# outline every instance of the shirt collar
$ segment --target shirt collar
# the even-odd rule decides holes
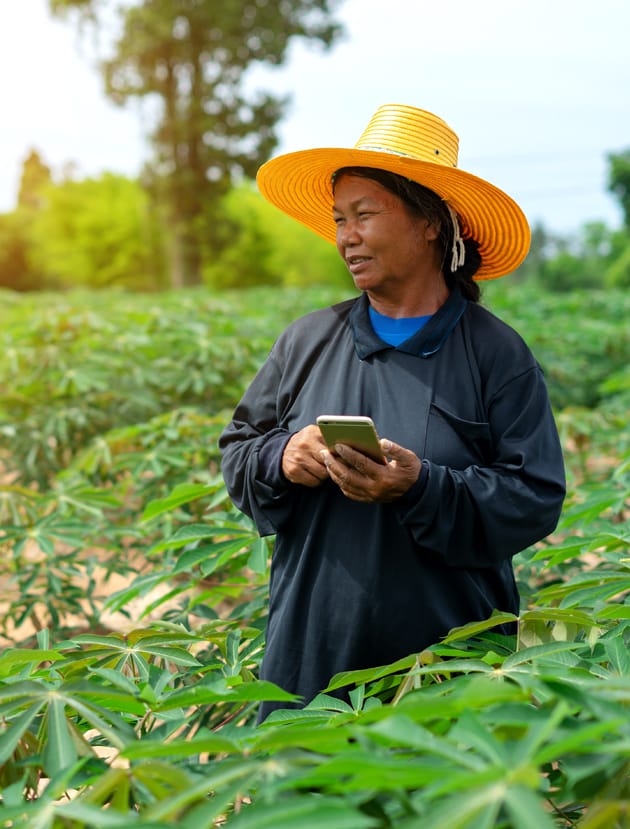
[[[468,303],[456,287],[444,303],[421,330],[395,349],[418,357],[427,358],[439,351],[465,311]],[[393,348],[378,337],[375,333],[369,318],[369,301],[365,292],[353,306],[349,318],[354,340],[355,349],[359,359],[363,360],[378,352]]]

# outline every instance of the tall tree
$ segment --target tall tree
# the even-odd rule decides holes
[[[201,268],[204,250],[219,250],[228,237],[225,220],[217,210],[221,198],[234,182],[243,177],[253,177],[259,165],[269,157],[277,144],[276,126],[285,111],[287,99],[263,92],[248,92],[245,87],[246,71],[255,64],[280,65],[285,58],[288,45],[295,37],[307,38],[329,48],[342,29],[331,17],[340,0],[147,0],[118,4],[123,18],[122,32],[116,42],[113,56],[104,63],[107,94],[120,105],[132,98],[151,98],[159,103],[157,121],[152,137],[156,154],[145,176],[159,202],[163,205],[170,232],[175,284],[195,284],[201,281]],[[58,13],[73,7],[82,13],[99,11],[99,0],[50,0],[52,10]]]
[[[37,151],[31,150],[23,163],[18,196],[18,206],[36,209],[42,206],[43,196],[43,191],[52,181],[50,168],[45,164]]]
[[[609,173],[608,188],[610,192],[618,198],[623,211],[625,226],[630,231],[630,149],[618,154],[611,154],[608,156],[609,166]]]

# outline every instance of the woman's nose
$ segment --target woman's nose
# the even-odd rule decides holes
[[[359,235],[357,225],[357,223],[351,220],[346,220],[339,229],[338,234],[338,240],[341,245],[345,247],[355,244],[359,241]]]

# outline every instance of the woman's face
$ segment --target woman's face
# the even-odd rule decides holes
[[[377,294],[398,294],[404,287],[440,273],[440,255],[437,240],[439,230],[425,218],[414,216],[402,200],[373,180],[346,174],[335,185],[333,214],[337,229],[336,239],[337,247],[349,270],[358,289]]]

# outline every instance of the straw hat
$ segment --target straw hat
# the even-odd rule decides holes
[[[522,210],[506,193],[484,180],[457,168],[459,137],[442,119],[427,111],[404,105],[389,104],[379,107],[354,148],[320,148],[284,154],[265,163],[258,172],[257,182],[262,195],[273,204],[333,244],[336,230],[332,215],[332,175],[338,168],[349,166],[373,167],[399,174],[433,190],[458,214],[464,238],[473,238],[478,242],[482,263],[474,279],[490,279],[504,276],[517,268],[527,256],[530,242],[530,229]]]

